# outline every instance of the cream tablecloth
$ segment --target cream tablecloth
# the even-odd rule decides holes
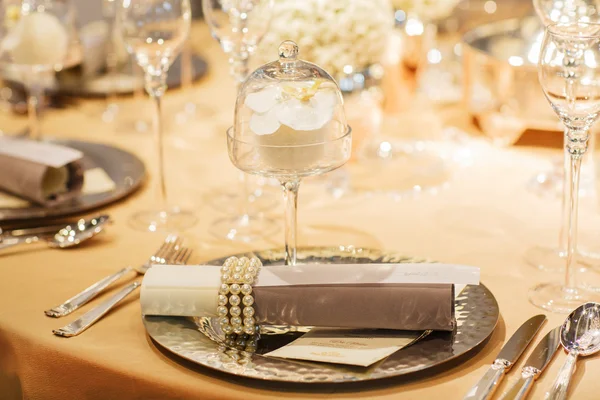
[[[497,328],[484,348],[460,363],[431,375],[352,386],[338,385],[324,392],[265,386],[259,382],[242,381],[169,359],[147,339],[141,320],[137,293],[84,334],[70,339],[55,337],[50,331],[85,313],[88,306],[61,320],[45,317],[43,310],[55,305],[104,276],[124,266],[143,262],[161,242],[161,235],[135,232],[128,227],[127,220],[134,211],[153,205],[155,197],[150,185],[126,200],[106,209],[116,221],[102,236],[85,246],[66,251],[43,248],[17,249],[0,253],[0,399],[193,399],[324,398],[343,399],[458,399],[477,381],[512,332],[529,317],[540,312],[527,301],[527,288],[540,281],[561,279],[561,275],[549,275],[528,267],[521,256],[528,247],[542,243],[555,244],[558,229],[559,203],[556,198],[541,198],[526,190],[527,181],[535,172],[549,167],[551,159],[560,153],[538,148],[493,149],[478,139],[453,145],[470,165],[457,166],[449,185],[436,192],[404,197],[351,194],[338,199],[325,195],[317,182],[302,188],[299,215],[301,244],[322,245],[348,244],[382,248],[443,261],[472,264],[481,267],[482,281],[493,291],[502,312]],[[200,222],[184,236],[195,252],[193,261],[198,262],[252,248],[267,248],[281,245],[282,232],[264,241],[246,245],[215,239],[207,232],[212,222],[226,215],[207,205],[207,197],[217,188],[236,184],[237,173],[227,158],[224,131],[233,116],[233,85],[228,78],[225,58],[202,25],[195,33],[195,46],[210,62],[210,74],[190,92],[168,93],[164,112],[168,122],[167,174],[170,198],[196,211]],[[86,102],[77,107],[48,113],[43,125],[46,135],[109,143],[137,154],[152,168],[154,147],[151,133],[136,133],[123,122],[118,130],[99,121],[98,112],[103,102]],[[425,122],[471,130],[467,114],[457,106],[431,110],[416,104],[411,126],[422,130]],[[576,399],[598,399],[596,376],[600,373],[598,356],[581,359],[573,384]],[[593,245],[600,227],[594,197],[586,196],[581,217],[585,242]],[[191,92],[200,106],[200,119],[186,125],[176,125],[172,116]],[[554,377],[566,355],[561,352],[534,388],[533,398],[540,398]],[[149,116],[150,105],[128,101],[122,108],[130,117]],[[4,114],[1,119],[2,129],[9,131],[23,125],[23,120]],[[410,123],[388,124],[386,134],[398,136],[409,130]],[[564,316],[549,314],[543,333],[560,324]],[[278,208],[269,215],[282,221]],[[97,304],[117,289],[113,290],[91,304]]]

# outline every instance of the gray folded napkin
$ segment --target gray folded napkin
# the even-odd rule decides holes
[[[53,207],[66,202],[79,195],[82,189],[84,181],[83,168],[80,161],[83,155],[79,151],[54,144],[2,137],[0,141],[0,170],[2,174],[0,178],[0,189],[6,191],[35,203],[48,207]]]
[[[454,327],[454,285],[448,284],[363,284],[359,285],[322,285],[259,287],[254,288],[256,319],[258,323],[272,325],[314,326],[323,327],[392,329],[403,330],[434,330],[451,331]]]

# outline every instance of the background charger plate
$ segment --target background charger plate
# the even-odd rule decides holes
[[[84,213],[117,201],[129,195],[139,188],[145,177],[145,168],[143,162],[134,155],[118,148],[104,144],[72,140],[52,140],[52,142],[82,151],[84,155],[82,162],[84,170],[96,168],[102,168],[115,184],[114,190],[102,193],[84,194],[66,203],[50,208],[37,205],[20,208],[0,208],[0,222],[9,222],[3,225],[3,229],[8,229],[11,222],[32,221],[42,219],[57,218]]]
[[[464,355],[479,348],[493,333],[499,317],[499,308],[494,296],[484,285],[468,285],[455,300],[455,306],[457,326],[453,332],[433,332],[417,342],[393,354],[386,359],[367,368],[265,357],[260,354],[279,348],[300,336],[301,329],[273,329],[271,334],[262,335],[256,355],[229,349],[222,344],[223,335],[214,318],[142,316],[148,334],[158,346],[182,358],[211,369],[238,376],[268,381],[298,383],[332,383],[365,381],[400,376],[435,367]],[[336,247],[315,247],[298,249],[298,260],[302,263],[382,263],[423,262],[427,260],[411,258],[387,251],[340,246]],[[265,266],[283,264],[285,254],[283,249],[254,252],[250,254],[259,257]],[[225,257],[207,262],[212,265],[222,265]]]

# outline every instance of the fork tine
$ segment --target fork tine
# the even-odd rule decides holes
[[[180,265],[185,264],[185,260],[187,256],[187,255],[190,251],[190,249],[186,248],[185,250],[180,253],[176,259],[176,264]]]
[[[163,264],[170,262],[179,249],[182,247],[183,239],[173,235],[172,241],[168,244],[164,254],[162,257],[161,262]]]
[[[183,257],[182,264],[186,265],[188,262],[192,254],[193,250],[188,248],[188,250],[187,254]]]

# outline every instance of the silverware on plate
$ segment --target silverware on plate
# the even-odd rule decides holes
[[[134,282],[117,293],[104,302],[95,307],[76,320],[61,328],[52,331],[55,335],[63,337],[72,337],[80,334],[90,327],[97,321],[112,309],[128,295],[142,284],[139,282]],[[181,247],[171,253],[165,263],[179,265],[186,264],[192,252],[189,248]]]
[[[138,274],[144,274],[151,265],[156,264],[166,264],[174,255],[181,245],[182,240],[174,235],[169,235],[158,250],[143,264],[138,267],[129,266],[118,271],[111,275],[100,280],[64,302],[60,305],[43,312],[48,316],[57,318],[68,315],[82,306],[94,298],[109,286],[133,270]]]
[[[75,224],[68,224],[55,231],[53,235],[49,237],[46,235],[33,235],[10,237],[3,236],[0,245],[0,250],[11,248],[18,245],[45,242],[49,247],[62,249],[76,246],[102,232],[104,228],[110,221],[109,216],[102,216],[85,220],[80,220]]]
[[[546,315],[536,315],[528,320],[522,325],[518,329],[504,346],[488,370],[480,380],[471,388],[463,399],[466,400],[478,400],[489,399],[493,395],[505,373],[508,372],[530,343],[546,320]]]
[[[521,400],[527,397],[534,383],[544,370],[550,363],[560,346],[560,327],[557,327],[552,330],[540,341],[527,360],[521,371],[521,376],[502,396],[499,400]]]
[[[568,356],[560,370],[552,387],[546,394],[545,399],[552,400],[559,400],[566,399],[571,376],[575,370],[576,363],[578,356],[586,356],[591,355],[600,351],[600,303],[585,303],[573,311],[567,318],[561,327],[560,336],[560,341],[564,349],[568,351]]]

